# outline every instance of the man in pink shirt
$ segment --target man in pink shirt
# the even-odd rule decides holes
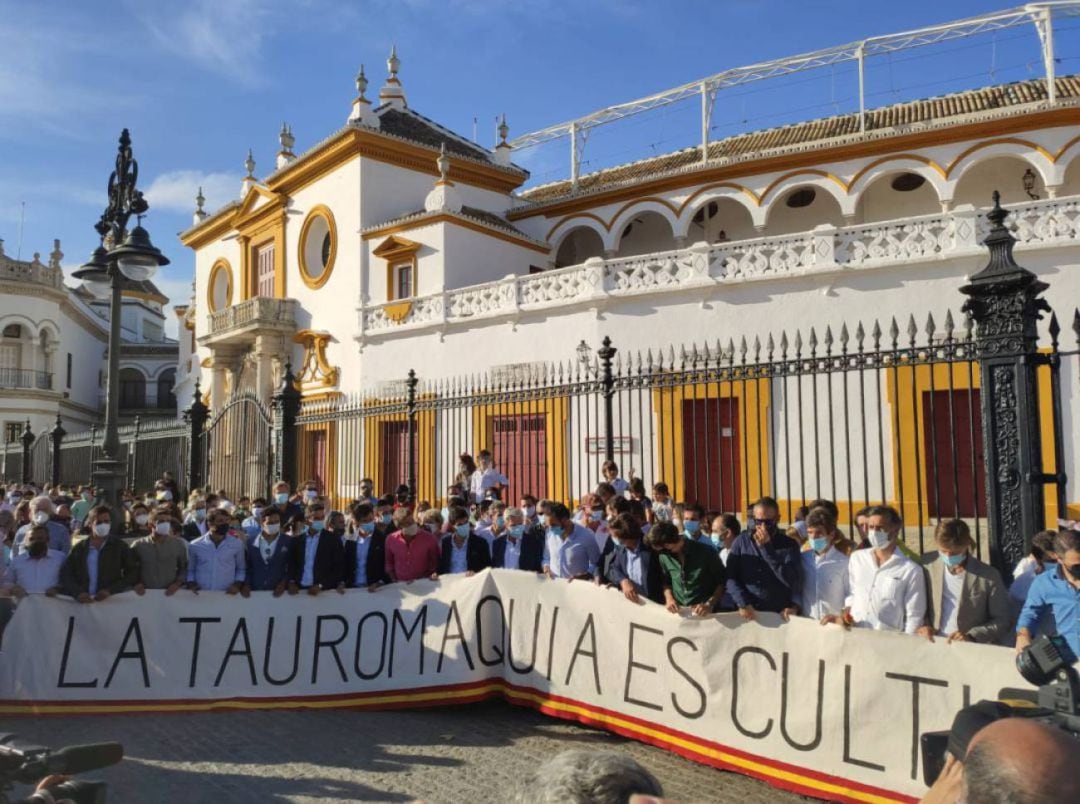
[[[394,511],[393,518],[394,532],[386,539],[386,572],[392,582],[402,581],[407,582],[422,578],[438,579],[437,573],[439,554],[439,544],[436,536],[426,529],[422,529],[415,523],[411,509],[403,506]]]

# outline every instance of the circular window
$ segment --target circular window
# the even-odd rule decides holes
[[[813,202],[816,196],[816,192],[814,188],[807,187],[793,191],[787,198],[785,202],[788,207],[795,208],[807,207]]]
[[[925,184],[926,179],[922,175],[914,173],[903,173],[898,175],[892,180],[891,185],[892,189],[899,192],[910,192],[916,190]]]
[[[299,258],[301,278],[308,287],[315,289],[325,284],[331,274],[336,255],[337,237],[336,228],[333,216],[329,208],[320,205],[311,209],[304,221],[301,231],[299,245]]]
[[[231,305],[233,289],[233,281],[231,268],[227,260],[218,260],[211,269],[208,285],[208,306],[211,312],[223,309]]]

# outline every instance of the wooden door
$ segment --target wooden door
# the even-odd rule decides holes
[[[392,493],[398,485],[407,483],[408,465],[408,422],[404,421],[381,422],[380,427],[381,468],[382,472],[380,480],[381,488],[387,493]]]
[[[986,515],[985,474],[980,391],[939,390],[923,392],[923,463],[924,491],[929,516],[936,518],[973,517]]]
[[[673,492],[680,495],[682,501],[699,503],[708,510],[734,512],[741,509],[742,481],[741,455],[739,445],[739,400],[731,397],[685,400],[683,404],[683,489]]]
[[[516,505],[522,494],[528,493],[540,498],[546,496],[548,489],[546,443],[546,414],[528,414],[492,417],[491,424],[493,436],[492,451],[497,469],[508,478],[509,483],[501,498],[510,505]]]

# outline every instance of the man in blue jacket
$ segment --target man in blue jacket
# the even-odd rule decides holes
[[[442,538],[437,574],[442,575],[456,573],[471,575],[491,566],[491,556],[486,540],[472,532],[468,512],[463,508],[450,508],[449,516],[450,532]]]
[[[246,547],[247,573],[244,590],[245,594],[251,591],[272,591],[276,598],[286,591],[290,570],[290,550],[291,538],[281,533],[281,512],[276,508],[267,508],[262,513],[260,532],[248,537]]]
[[[773,498],[763,497],[753,504],[753,520],[733,543],[727,561],[727,591],[742,616],[748,620],[754,619],[756,611],[769,611],[782,614],[786,618],[798,613],[797,601],[801,590],[801,573],[800,546],[778,529],[779,507]]]

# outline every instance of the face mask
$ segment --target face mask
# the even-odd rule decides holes
[[[47,542],[35,542],[29,546],[28,551],[29,555],[33,558],[40,558],[46,555],[48,548]]]
[[[557,537],[562,537],[564,530],[563,526],[557,525],[551,525],[548,530],[551,535]]]
[[[196,520],[201,521],[205,520],[206,516],[206,512],[205,509],[197,509],[194,511]]]
[[[159,494],[159,498],[164,501],[168,502],[173,500],[173,496],[172,492],[168,490],[164,490]]]
[[[455,526],[455,533],[459,536],[463,537],[467,537],[470,533],[470,525],[466,523],[462,523]]]
[[[40,511],[34,514],[33,520],[35,524],[46,524],[49,520],[49,514],[43,511]]]
[[[603,516],[603,511],[590,511],[589,519],[594,522],[600,522]]]
[[[500,528],[504,526],[505,520],[503,516],[498,516],[495,520],[495,526]]]
[[[133,502],[130,500],[125,500],[123,504],[124,508],[128,510],[132,509]]]
[[[228,522],[223,524],[219,524],[214,527],[214,532],[216,535],[223,536],[227,534],[229,530],[229,526]]]
[[[710,540],[713,545],[719,546],[723,540],[721,534],[710,533]]]
[[[959,553],[961,554],[946,555],[942,554],[942,558],[947,567],[957,567],[966,559],[966,553]]]
[[[877,549],[882,549],[888,546],[890,539],[889,535],[884,529],[869,529],[867,533],[867,538],[872,548]]]
[[[434,522],[430,522],[424,527],[431,533],[436,535],[439,531],[439,525]]]
[[[520,538],[523,534],[525,529],[524,525],[511,525],[508,530],[510,535],[516,538]]]
[[[280,505],[287,504],[289,496],[287,492],[280,492],[275,494],[275,502]]]
[[[534,517],[535,513],[535,507],[530,506],[523,509],[526,517],[530,518]]]
[[[821,553],[825,551],[828,546],[828,537],[814,537],[809,540],[812,551],[817,553]]]
[[[252,515],[257,519],[262,517],[265,508],[259,507],[255,507],[252,511]]]
[[[317,499],[317,491],[310,489],[304,491],[304,498],[309,501]]]
[[[545,513],[540,515],[539,519],[539,523],[544,527],[548,527],[550,520],[549,515]]]
[[[403,533],[408,536],[414,536],[418,533],[419,529],[417,525],[414,523],[401,528]]]
[[[381,515],[380,519],[383,525],[391,525],[393,518],[392,514],[387,513]]]
[[[149,520],[149,516],[145,514],[140,514],[135,517],[135,520],[138,525],[146,525]]]
[[[160,522],[155,524],[155,534],[162,536],[168,536],[171,532],[171,527],[170,523],[166,522]]]
[[[316,533],[321,532],[325,527],[325,520],[316,520],[310,523],[310,530]]]
[[[94,532],[97,537],[105,537],[109,535],[111,528],[111,523],[97,523],[94,527]]]
[[[20,494],[11,494],[10,497],[11,502],[14,504],[21,502],[22,498]]]
[[[700,526],[700,522],[695,520],[685,520],[684,523],[684,531],[689,534],[693,535],[699,532]]]
[[[369,535],[374,532],[375,526],[375,522],[363,522],[358,525],[360,531],[366,535]]]
[[[82,492],[80,496],[83,501],[90,501],[91,497],[90,493],[86,492]]]

